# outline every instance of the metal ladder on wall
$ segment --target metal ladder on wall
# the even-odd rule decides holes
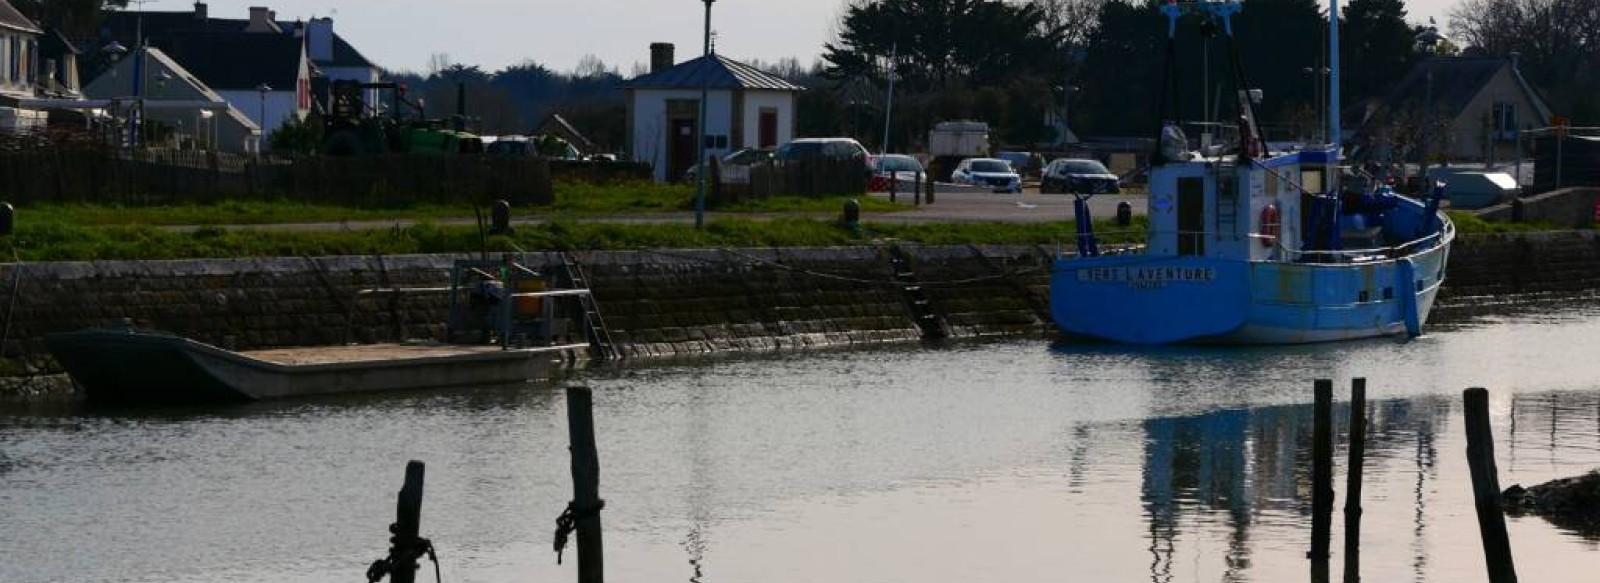
[[[896,282],[909,306],[924,339],[939,339],[948,338],[950,334],[947,322],[934,309],[924,289],[912,268],[909,256],[898,246],[889,247],[891,264]]]
[[[591,353],[595,358],[605,360],[615,359],[619,356],[593,294],[578,295],[581,307],[584,313],[583,318],[584,331],[591,345]],[[575,258],[568,252],[559,252],[559,257],[562,276],[569,287],[576,289],[590,289],[585,272]]]

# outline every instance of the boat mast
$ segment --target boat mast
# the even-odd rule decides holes
[[[1340,60],[1339,27],[1339,0],[1330,0],[1329,19],[1329,41],[1330,67],[1328,88],[1329,94],[1328,98],[1329,142],[1342,154],[1342,138],[1340,132]]]

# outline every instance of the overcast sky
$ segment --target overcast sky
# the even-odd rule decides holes
[[[389,69],[424,71],[432,54],[447,54],[453,62],[478,65],[489,71],[530,59],[558,71],[569,71],[584,55],[592,53],[627,76],[635,63],[647,62],[650,42],[676,43],[680,60],[701,51],[704,3],[699,0],[209,0],[209,15],[224,18],[246,18],[249,5],[265,5],[277,11],[280,20],[326,16],[335,18],[335,30],[371,60]],[[832,39],[846,0],[720,0],[713,5],[713,28],[719,32],[719,53],[738,59],[774,60],[795,56],[808,65],[821,53],[822,45]],[[1443,31],[1446,15],[1459,0],[1407,0],[1409,18],[1416,23],[1436,16]],[[150,11],[186,11],[192,9],[193,0],[153,0],[142,3]]]

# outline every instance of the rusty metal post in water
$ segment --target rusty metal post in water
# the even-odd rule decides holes
[[[1363,512],[1361,504],[1365,438],[1367,424],[1366,411],[1366,378],[1354,378],[1352,384],[1349,429],[1349,442],[1346,503],[1344,508],[1345,530],[1344,583],[1358,583],[1360,579],[1359,557],[1361,516]]]
[[[1315,383],[1312,490],[1313,514],[1311,549],[1307,556],[1314,561],[1328,561],[1329,555],[1332,508],[1334,500],[1332,482],[1332,452],[1333,446],[1332,423],[1332,381],[1328,379],[1316,379]]]
[[[1517,579],[1504,517],[1501,506],[1501,495],[1494,456],[1493,440],[1489,417],[1488,394],[1485,388],[1469,388],[1464,391],[1464,417],[1467,440],[1467,453],[1476,510],[1490,583],[1516,583]]]

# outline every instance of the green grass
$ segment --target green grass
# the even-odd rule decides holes
[[[331,206],[284,200],[262,201],[225,201],[213,204],[195,204],[144,206],[81,204],[45,204],[24,206],[18,210],[19,225],[26,223],[112,226],[251,225],[360,221],[435,220],[475,217],[475,208],[469,204],[399,204],[377,207]],[[559,217],[631,216],[693,211],[694,186],[645,182],[599,185],[565,181],[555,185],[555,203],[547,207],[524,207],[512,209],[515,216]],[[807,197],[786,196],[726,205],[715,211],[741,213],[840,212],[847,196]],[[859,196],[863,212],[892,212],[910,207]],[[476,211],[488,213],[484,207]]]
[[[1566,230],[1571,228],[1542,222],[1523,222],[1519,223],[1506,221],[1487,221],[1469,211],[1446,211],[1448,215],[1460,234],[1532,232]],[[1583,228],[1592,228],[1593,224],[1583,226]]]
[[[711,220],[702,231],[687,223],[637,224],[604,223],[558,219],[541,224],[520,226],[513,236],[480,238],[475,228],[423,222],[411,227],[350,231],[297,232],[211,228],[182,232],[147,226],[98,226],[61,223],[23,223],[12,237],[0,239],[0,257],[17,257],[27,261],[137,260],[204,258],[441,253],[487,251],[670,248],[694,248],[858,245],[895,240],[932,244],[1052,244],[1072,242],[1071,223],[969,223],[936,225],[864,224],[859,234],[846,230],[832,220],[800,218],[756,220],[735,218]]]

